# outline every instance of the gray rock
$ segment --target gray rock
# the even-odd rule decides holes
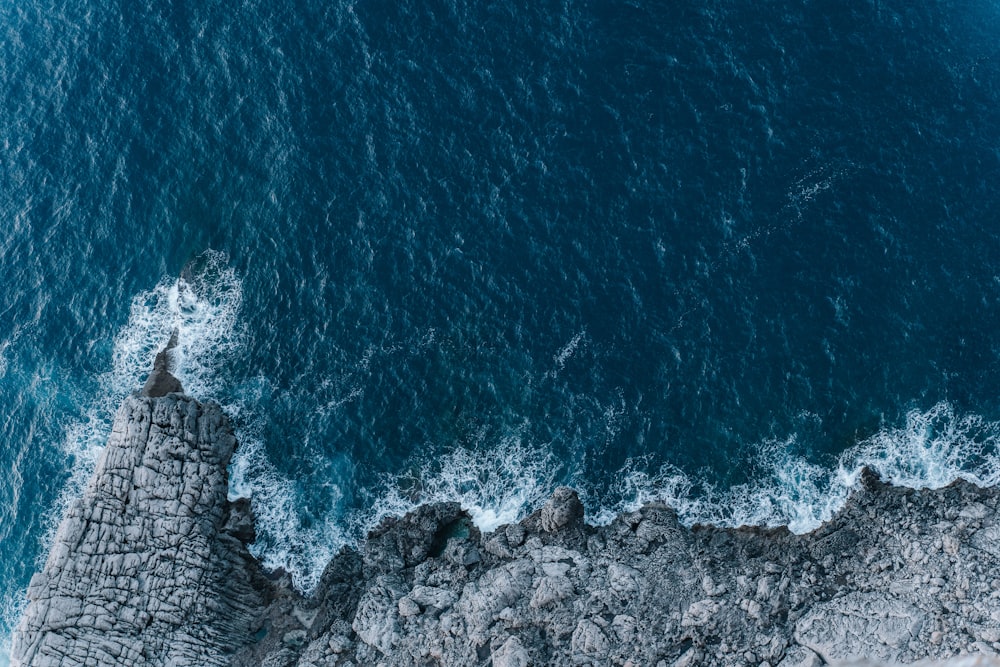
[[[153,368],[140,394],[147,397],[161,397],[171,393],[184,393],[180,381],[170,373],[170,357],[172,352],[178,344],[178,331],[174,330],[165,348],[156,355]]]
[[[881,593],[869,593],[851,592],[844,596],[826,603],[819,604],[796,624],[794,635],[796,642],[814,651],[827,663],[866,659],[875,659],[889,662],[898,660],[910,641],[917,638],[927,614],[912,605],[887,597]]]
[[[421,607],[425,609],[429,608],[438,612],[445,611],[452,607],[458,599],[458,595],[454,592],[445,588],[418,585],[410,592],[409,597]]]
[[[777,667],[819,667],[824,664],[822,659],[816,653],[809,649],[799,645],[791,647],[786,653],[784,657]]]
[[[493,667],[527,667],[531,664],[529,659],[529,655],[517,637],[510,637],[504,643],[492,656],[492,663]]]
[[[574,585],[568,577],[561,575],[547,576],[541,579],[530,601],[529,606],[536,609],[545,607],[556,604],[572,596],[574,592]]]
[[[367,590],[360,601],[352,627],[362,641],[386,654],[390,652],[401,636],[399,600],[406,594],[405,586],[401,579],[394,575],[380,575]]]
[[[572,633],[571,647],[574,654],[580,655],[599,660],[605,659],[610,649],[610,641],[599,625],[588,619],[581,619]]]
[[[540,523],[542,530],[551,533],[582,521],[584,517],[584,509],[576,492],[567,487],[558,487],[551,498],[544,505],[540,513]]]
[[[240,540],[224,530],[232,508],[227,499],[226,468],[237,443],[220,408],[173,393],[163,397],[132,396],[120,407],[109,440],[94,475],[82,498],[73,504],[62,521],[44,569],[33,578],[28,593],[29,603],[14,635],[12,665],[52,666],[61,665],[226,665],[235,650],[252,641],[251,627],[267,596],[268,585]]]
[[[691,604],[684,613],[680,624],[685,627],[696,627],[710,624],[723,605],[713,599],[703,599]]]
[[[671,508],[653,503],[599,527],[586,525],[577,493],[563,487],[527,519],[482,536],[457,503],[426,505],[406,516],[387,520],[357,549],[345,549],[330,562],[314,595],[304,598],[281,571],[266,579],[243,545],[255,536],[249,502],[227,502],[226,468],[236,441],[218,406],[200,403],[174,392],[158,395],[169,383],[162,374],[147,396],[133,395],[121,408],[108,446],[84,496],[67,511],[45,567],[31,579],[28,605],[14,638],[14,665],[205,665],[311,667],[438,665],[516,667],[527,665],[766,665],[805,667],[863,659],[880,664],[991,665],[1000,639],[1000,492],[960,482],[936,491],[892,488],[866,472],[859,490],[833,519],[808,535],[794,535],[782,528],[682,526]],[[166,352],[160,369],[169,374]]]

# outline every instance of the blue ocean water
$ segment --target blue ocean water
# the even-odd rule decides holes
[[[1000,323],[1000,7],[995,1],[601,1],[168,0],[159,3],[71,0],[0,0],[0,422],[0,599],[7,633],[63,507],[85,484],[121,397],[140,386],[157,348],[180,330],[179,374],[188,392],[227,406],[242,442],[232,470],[234,494],[251,495],[260,520],[256,555],[310,589],[330,555],[384,515],[426,500],[460,498],[484,528],[525,515],[560,482],[580,487],[592,522],[651,498],[667,499],[688,522],[788,524],[807,531],[841,504],[865,462],[900,484],[937,486],[962,476],[987,484],[1000,483],[1000,396],[996,390]]]

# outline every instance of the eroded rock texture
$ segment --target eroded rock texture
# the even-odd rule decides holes
[[[254,537],[246,502],[228,504],[225,469],[236,442],[218,407],[173,394],[162,397],[132,396],[121,409],[105,455],[86,493],[65,518],[45,568],[31,581],[29,606],[14,641],[15,665],[223,665],[267,667],[607,665],[633,666],[754,665],[805,667],[827,664],[890,664],[968,655],[953,665],[998,665],[990,656],[1000,649],[1000,524],[997,491],[960,483],[935,492],[889,487],[868,474],[862,488],[833,520],[809,535],[795,536],[785,530],[685,528],[667,506],[649,505],[600,528],[587,525],[576,493],[564,488],[524,521],[481,535],[458,504],[432,504],[377,528],[359,550],[345,549],[330,563],[314,596],[297,594],[285,575],[266,581],[243,546]]]
[[[250,626],[268,600],[268,585],[238,537],[252,538],[237,507],[227,502],[226,468],[236,441],[219,407],[175,394],[159,397],[130,396],[120,408],[106,449],[84,496],[74,503],[63,520],[43,571],[34,576],[28,590],[29,604],[13,640],[13,664],[38,666],[171,665],[227,665],[236,649],[252,641]]]
[[[669,507],[651,505],[600,528],[584,525],[577,495],[561,488],[543,508],[520,523],[481,536],[456,505],[435,505],[381,527],[359,555],[346,551],[332,563],[317,601],[302,600],[271,612],[263,626],[279,629],[236,660],[239,665],[261,664],[304,667],[362,665],[456,665],[510,667],[533,665],[758,665],[805,667],[827,664],[893,664],[976,653],[948,665],[1000,665],[992,656],[1000,647],[1000,527],[997,492],[959,483],[939,491],[916,491],[886,486],[869,474],[862,489],[833,521],[810,535],[796,536],[785,530],[684,528]],[[338,589],[338,613],[325,613],[323,595]],[[314,604],[322,611],[300,623],[288,623]]]

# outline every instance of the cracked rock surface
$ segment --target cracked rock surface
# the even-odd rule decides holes
[[[520,522],[482,535],[457,503],[427,505],[378,527],[358,549],[345,548],[328,566],[314,595],[304,598],[282,573],[265,578],[243,544],[253,539],[252,517],[245,501],[227,502],[226,466],[236,441],[219,408],[173,393],[162,397],[132,396],[122,406],[105,454],[85,495],[66,515],[44,570],[31,581],[29,605],[14,639],[14,665],[223,665],[264,667],[615,665],[627,666],[740,665],[807,667],[826,664],[901,664],[1000,665],[993,656],[1000,650],[1000,493],[961,482],[936,491],[893,488],[867,473],[858,492],[832,520],[811,534],[793,535],[784,529],[684,527],[669,507],[650,504],[601,527],[587,526],[577,494],[561,487],[543,507]]]
[[[784,529],[683,527],[669,508],[652,504],[602,527],[586,526],[576,493],[560,488],[545,506],[522,522],[482,535],[457,504],[432,505],[381,526],[360,552],[345,551],[334,560],[315,599],[281,603],[325,609],[324,595],[337,590],[338,612],[318,615],[325,621],[300,627],[306,634],[298,648],[281,641],[290,613],[277,607],[265,613],[265,622],[281,629],[238,656],[234,664],[298,667],[437,665],[620,665],[624,666],[743,665],[810,667],[826,664],[884,665],[929,660],[920,665],[1000,665],[1000,524],[997,491],[959,482],[937,492],[890,487],[866,472],[862,488],[832,521],[808,535],[793,535]]]
[[[28,590],[29,604],[13,637],[12,664],[37,666],[170,665],[227,665],[237,648],[251,641],[250,626],[268,600],[268,585],[240,539],[239,507],[227,502],[226,468],[237,442],[219,405],[198,402],[177,393],[158,397],[133,395],[122,404],[98,467],[82,498],[74,503],[63,518],[44,569],[33,577]]]

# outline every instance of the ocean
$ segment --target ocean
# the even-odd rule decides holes
[[[960,477],[991,486],[1000,482],[1000,193],[1000,4],[994,0],[702,1],[219,0],[107,1],[0,0],[0,403],[5,404],[0,431],[0,636],[10,636],[31,574],[43,560],[63,509],[87,483],[121,398],[140,387],[158,349],[178,330],[177,374],[189,394],[224,405],[241,441],[231,469],[232,496],[250,496],[259,520],[254,554],[310,591],[330,556],[388,515],[434,500],[460,500],[484,531],[527,515],[560,483],[578,488],[594,524],[650,500],[668,501],[686,523],[787,525],[808,532],[843,504],[864,464],[898,485],[938,487]]]

